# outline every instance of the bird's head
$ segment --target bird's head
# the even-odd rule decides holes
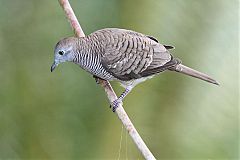
[[[65,38],[59,41],[56,45],[54,51],[54,61],[51,67],[51,72],[61,63],[68,61],[72,61],[74,57],[74,50],[76,45],[77,39],[76,37],[68,37],[70,38]]]

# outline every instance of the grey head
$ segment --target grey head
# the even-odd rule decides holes
[[[74,56],[74,51],[76,48],[76,44],[78,40],[78,38],[74,37],[69,37],[61,40],[56,44],[54,51],[54,61],[51,67],[51,72],[61,63],[69,61],[71,62],[73,60]]]

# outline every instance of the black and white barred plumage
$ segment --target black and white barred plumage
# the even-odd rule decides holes
[[[171,71],[175,71],[200,79],[215,84],[219,84],[207,75],[182,65],[180,60],[176,59],[170,54],[169,49],[174,48],[171,46],[166,46],[161,44],[153,37],[129,30],[113,28],[108,28],[106,29],[99,30],[85,37],[81,38],[71,37],[62,39],[56,44],[55,51],[55,56],[54,63],[51,68],[51,72],[59,64],[66,61],[69,61],[79,65],[82,68],[93,75],[102,79],[111,81],[114,80],[118,80],[126,89],[124,93],[112,104],[116,107],[117,105],[135,85],[149,78],[151,78],[155,75],[167,70]]]

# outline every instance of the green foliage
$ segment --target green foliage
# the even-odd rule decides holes
[[[238,121],[239,101],[239,55],[238,0],[203,0],[199,1],[187,0],[147,0],[132,1],[102,0],[72,0],[71,3],[86,34],[105,27],[119,27],[135,30],[158,38],[161,43],[174,45],[176,49],[172,53],[182,60],[184,64],[209,74],[220,82],[220,87],[175,73],[166,72],[136,87],[124,101],[124,105],[136,127],[151,150],[158,159],[237,159],[238,151],[239,126]],[[53,49],[56,42],[62,38],[73,34],[64,14],[57,1],[0,0],[0,123],[0,159],[117,159],[121,130],[121,123],[108,107],[109,103],[102,88],[96,84],[93,78],[74,64],[68,63],[59,66],[54,73],[50,73],[50,67],[53,60]],[[126,149],[128,153],[128,159],[142,159],[131,139],[123,132],[121,159],[125,159]],[[118,94],[123,90],[117,83],[113,83]]]

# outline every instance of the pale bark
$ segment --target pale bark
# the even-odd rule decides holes
[[[119,105],[115,112],[118,117],[121,121],[129,134],[133,140],[139,150],[142,154],[146,160],[155,160],[155,158],[146,145],[140,136],[129,118],[122,105],[123,104],[119,104]],[[65,12],[66,16],[70,23],[73,29],[76,36],[79,37],[84,37],[85,35],[70,5],[68,0],[59,0],[60,5],[61,5]],[[108,81],[100,80],[99,79],[99,84],[103,87],[106,93],[110,103],[114,101],[117,97],[109,82]]]

